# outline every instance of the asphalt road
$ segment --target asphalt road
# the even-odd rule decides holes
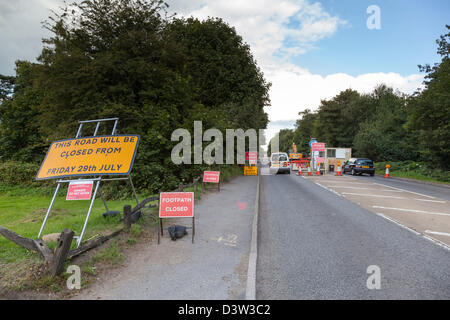
[[[314,183],[293,174],[263,175],[261,181],[260,213],[258,231],[258,249],[256,299],[450,299],[450,251],[407,230]],[[381,289],[367,289],[368,266],[379,266],[381,273]],[[443,190],[435,190],[432,186],[422,185],[421,192],[436,196]]]

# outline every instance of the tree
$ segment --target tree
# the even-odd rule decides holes
[[[418,146],[423,160],[431,162],[445,169],[450,169],[450,164],[449,160],[450,156],[450,60],[449,56],[450,48],[450,31],[436,40],[438,47],[437,53],[441,55],[442,59],[440,63],[432,67],[428,65],[423,66],[419,66],[420,70],[426,73],[424,84],[425,88],[421,91],[417,92],[409,100],[407,105],[408,121],[405,127],[412,133],[416,133],[418,140]],[[446,25],[447,30],[450,30],[450,26]]]
[[[13,93],[15,77],[2,75],[0,73],[0,104],[4,101],[11,98]]]
[[[74,137],[80,120],[113,117],[120,117],[118,133],[135,133],[142,136],[133,171],[136,185],[154,191],[173,188],[180,178],[188,180],[200,173],[205,166],[187,166],[175,165],[171,160],[171,151],[176,142],[171,142],[172,132],[178,128],[185,128],[192,131],[194,120],[202,121],[204,130],[214,127],[223,130],[227,128],[265,128],[268,120],[263,108],[269,104],[268,93],[269,87],[251,54],[250,50],[233,28],[220,19],[210,19],[203,21],[195,19],[175,19],[167,17],[166,4],[158,0],[91,0],[68,5],[49,19],[45,25],[52,35],[44,41],[44,46],[36,64],[30,64],[30,93],[35,94],[35,101],[19,103],[22,95],[15,95],[11,103],[29,108],[30,116],[24,117],[20,125],[17,117],[0,124],[0,129],[8,136],[20,136],[21,126],[36,127],[41,144],[48,146],[52,141]],[[34,149],[34,133],[24,131],[23,146],[42,160],[46,148]],[[5,139],[1,143],[0,150],[2,157],[17,157],[3,150],[12,148]],[[112,127],[102,126],[99,134],[109,134]],[[94,127],[84,126],[83,134],[93,133]],[[26,78],[22,73],[18,73],[16,85]]]
[[[312,112],[310,109],[306,109],[305,111],[299,112],[300,118],[296,122],[293,140],[296,144],[299,152],[305,152],[309,153],[309,149],[310,149],[309,145],[310,139],[314,137],[315,128],[317,119],[317,113]]]

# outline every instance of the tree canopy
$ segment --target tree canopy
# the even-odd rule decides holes
[[[68,5],[46,21],[45,26],[51,33],[51,37],[43,40],[43,48],[37,63],[19,62],[16,67],[15,88],[12,97],[0,106],[0,158],[27,161],[41,161],[49,144],[55,140],[74,137],[79,120],[120,117],[118,132],[141,134],[141,141],[133,172],[136,185],[153,191],[173,187],[180,178],[190,179],[201,172],[202,166],[182,166],[173,164],[170,157],[174,143],[170,141],[172,132],[179,127],[192,130],[194,120],[203,121],[203,128],[250,128],[259,129],[267,127],[268,118],[263,108],[269,104],[269,86],[252,55],[249,47],[230,25],[218,18],[203,20],[169,17],[166,11],[167,5],[161,0],[92,0]],[[112,129],[105,127],[100,134],[107,134]],[[85,133],[94,129],[87,126]]]

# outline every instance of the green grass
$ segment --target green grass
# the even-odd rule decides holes
[[[29,195],[24,195],[27,191],[22,190],[22,195],[15,196],[10,193],[0,195],[0,225],[4,227],[12,230],[22,236],[29,238],[37,238],[42,223],[51,200],[51,195],[36,195],[29,191]],[[60,194],[56,199],[53,208],[46,225],[43,234],[60,233],[64,228],[68,228],[74,231],[76,235],[80,235],[89,206],[90,201],[65,201],[65,191],[61,189]],[[106,211],[101,199],[96,199],[86,230],[84,241],[103,232],[116,230],[122,226],[119,216],[103,218],[102,214]],[[0,264],[12,262],[27,258],[29,254],[27,250],[11,242],[3,237],[0,237]],[[121,200],[107,201],[108,209],[122,212],[124,204],[135,204],[133,198],[128,200]]]
[[[391,165],[390,171],[390,176],[395,177],[400,177],[418,180],[444,184],[450,184],[450,172],[434,167],[427,163],[408,161],[404,161],[400,162],[376,162],[375,165],[376,173],[384,175],[386,163]]]

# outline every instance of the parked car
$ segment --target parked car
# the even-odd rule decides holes
[[[286,173],[290,174],[290,164],[289,159],[287,153],[273,153],[272,152],[269,166],[271,172],[273,171],[277,171],[277,173],[283,173],[288,172]]]
[[[372,160],[365,158],[351,158],[343,164],[343,174],[347,173],[348,172],[352,174],[353,175],[359,174],[360,175],[364,173],[369,174],[371,175],[369,176],[374,176],[375,172],[374,164]]]

